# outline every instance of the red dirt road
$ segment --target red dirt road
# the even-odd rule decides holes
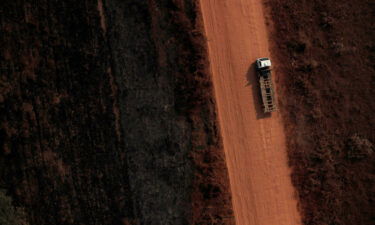
[[[291,182],[290,173],[287,163],[285,137],[280,115],[276,112],[270,116],[266,116],[261,113],[256,76],[252,65],[256,58],[269,56],[267,36],[261,0],[201,0],[201,6],[208,42],[211,66],[221,128],[228,167],[236,222],[237,225],[289,225],[300,224],[300,218],[297,208],[297,202]]]

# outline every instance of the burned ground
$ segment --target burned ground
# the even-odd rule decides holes
[[[40,1],[37,6],[25,1],[8,1],[0,6],[1,54],[0,106],[0,126],[1,152],[0,185],[13,197],[15,205],[24,207],[30,224],[189,224],[234,223],[223,151],[216,118],[216,114],[201,23],[196,1],[181,0],[139,1],[99,0],[99,2],[75,1]]]
[[[161,0],[139,1],[101,0],[97,2],[77,1],[44,1],[35,6],[28,1],[6,1],[0,5],[0,70],[0,184],[13,198],[16,205],[24,208],[30,224],[217,224],[234,224],[223,152],[219,133],[202,29],[196,1],[182,0]],[[372,114],[375,110],[373,98],[375,82],[373,61],[375,52],[374,35],[374,3],[367,0],[334,1],[268,0],[270,36],[275,65],[279,103],[287,132],[290,164],[293,169],[292,181],[297,189],[304,224],[374,224],[374,120]]]
[[[374,165],[375,121],[373,115],[375,108],[374,96],[375,78],[374,64],[375,48],[374,16],[375,6],[373,2],[368,0],[352,1],[336,1],[268,0],[265,4],[270,15],[268,21],[272,51],[276,65],[275,70],[281,111],[288,136],[288,141],[290,165],[293,169],[292,179],[298,193],[304,224],[374,224]]]

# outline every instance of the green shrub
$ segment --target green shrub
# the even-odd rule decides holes
[[[359,136],[358,134],[354,134],[348,141],[348,158],[353,159],[362,159],[368,157],[372,154],[374,150],[374,146],[369,140]]]
[[[0,225],[25,225],[27,224],[24,219],[24,212],[21,208],[17,208],[12,205],[12,198],[6,195],[4,190],[0,189]]]

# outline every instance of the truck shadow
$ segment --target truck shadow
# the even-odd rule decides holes
[[[247,72],[246,76],[247,82],[246,86],[251,86],[253,99],[254,105],[256,112],[256,117],[257,119],[261,119],[271,117],[271,113],[265,113],[263,112],[262,101],[261,97],[260,88],[258,80],[257,75],[255,64],[256,63],[252,63]]]

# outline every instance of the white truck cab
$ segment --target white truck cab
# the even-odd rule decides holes
[[[262,98],[264,113],[269,113],[277,110],[276,101],[275,99],[273,86],[271,76],[271,60],[268,58],[258,58],[256,61],[256,65],[257,73],[259,81],[259,85]]]
[[[258,58],[256,61],[257,68],[258,70],[266,68],[270,68],[271,66],[271,60],[268,58]]]

